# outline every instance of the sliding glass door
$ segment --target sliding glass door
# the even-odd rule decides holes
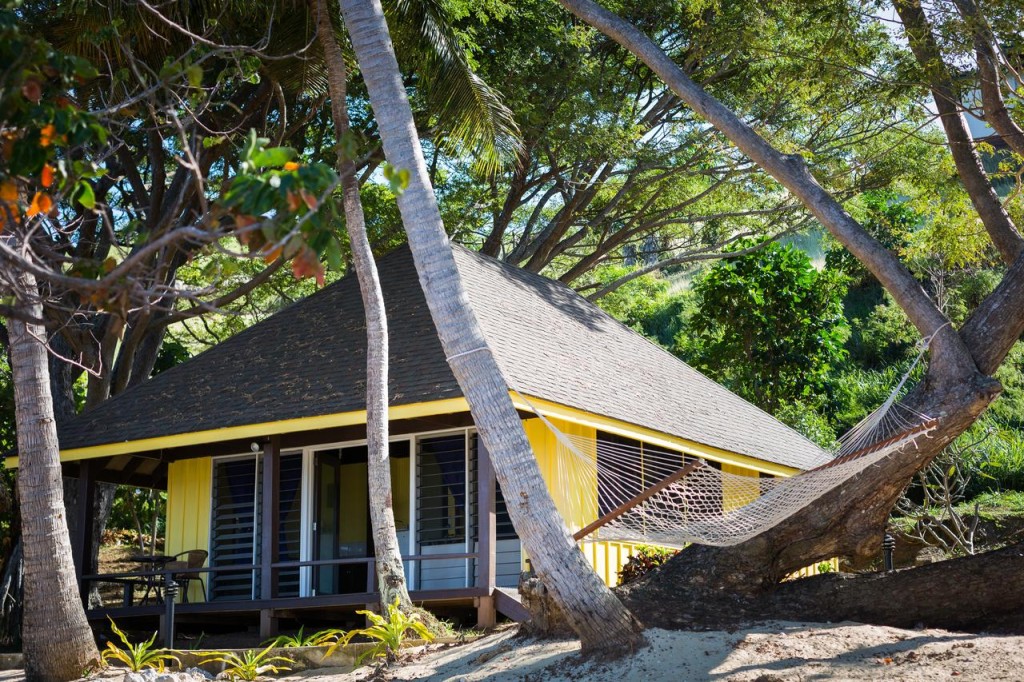
[[[314,560],[367,558],[373,555],[369,522],[365,445],[314,452],[314,461],[316,500],[314,506]],[[323,565],[314,568],[313,595],[324,595],[367,592],[367,563]]]
[[[214,567],[245,566],[259,565],[261,560],[261,534],[263,467],[262,454],[214,460],[210,555],[209,566]],[[302,453],[285,453],[281,455],[278,489],[279,522],[278,543],[279,561],[297,561],[301,558]],[[250,569],[212,572],[208,580],[210,600],[238,600],[259,598],[260,582],[259,571]],[[278,596],[299,596],[299,569],[284,569],[278,575]]]

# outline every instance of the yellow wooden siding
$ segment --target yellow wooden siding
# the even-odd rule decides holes
[[[513,402],[517,408],[531,412],[539,409],[553,424],[571,423],[578,426],[587,427],[642,441],[656,446],[680,451],[686,454],[718,462],[735,464],[748,469],[777,476],[789,476],[799,473],[800,469],[720,449],[654,430],[531,396],[525,396],[512,391]]]
[[[760,494],[756,482],[759,477],[758,472],[734,464],[722,463],[722,473],[753,478],[753,485],[745,485],[727,477],[723,477],[722,485],[723,511],[728,511],[740,508],[756,499]]]
[[[585,541],[581,543],[581,548],[585,556],[605,583],[610,586],[617,586],[619,572],[641,545],[633,543],[602,541]]]
[[[541,471],[554,501],[571,532],[577,531],[598,517],[598,493],[595,468],[591,466],[572,466],[571,454],[559,453],[557,438],[542,420],[534,418],[524,420],[524,427]],[[580,543],[582,551],[597,573],[610,586],[617,585],[619,572],[641,544],[635,543],[601,541],[599,533]],[[722,462],[722,472],[754,479],[754,486],[740,485],[727,479],[723,485],[722,498],[723,510],[736,509],[756,499],[759,494],[756,482],[760,472],[740,465]],[[573,442],[584,456],[596,459],[596,445],[597,429],[593,426],[548,416],[549,421],[564,434],[583,438],[587,443]]]
[[[539,418],[524,420],[524,426],[542,474],[558,510],[573,534],[598,517],[598,497],[596,469],[593,465],[573,464],[573,455],[566,453],[559,454],[558,440],[555,435]],[[618,573],[635,550],[635,544],[590,539],[580,543],[582,551],[595,570],[609,586],[617,585]],[[596,428],[556,418],[551,418],[550,422],[566,436],[585,438],[585,442],[574,442],[581,455],[596,460]]]
[[[173,462],[168,465],[166,536],[165,553],[171,555],[194,549],[204,549],[209,551],[209,540],[212,491],[212,459],[207,457]],[[193,580],[189,594],[189,601],[202,601],[202,590],[197,582]],[[209,584],[208,574],[202,575],[204,583]]]
[[[540,419],[528,419],[523,424],[539,466],[556,506],[572,532],[578,531],[597,517],[598,506],[596,472],[594,465],[576,464],[572,455],[559,456],[557,437]],[[592,428],[553,418],[552,424],[567,436],[578,436],[586,439],[586,444],[576,447],[585,456],[596,460],[596,431]]]

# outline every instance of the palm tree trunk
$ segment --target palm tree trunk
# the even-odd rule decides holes
[[[580,638],[585,650],[613,653],[634,649],[641,640],[638,622],[599,579],[573,541],[548,492],[509,393],[509,388],[489,349],[467,299],[432,190],[404,86],[379,0],[341,0],[342,11],[368,91],[387,159],[392,166],[410,172],[409,183],[397,201],[428,306],[451,367],[465,396],[508,503],[509,515],[542,580]]]
[[[39,324],[10,318],[10,351],[15,394],[18,453],[19,457],[18,490],[21,511],[24,555],[24,602],[23,645],[26,679],[59,682],[78,678],[99,658],[92,632],[88,625],[79,595],[64,509],[59,449],[50,388],[44,327]],[[42,318],[42,306],[37,297],[35,277],[22,273],[18,278],[18,308],[28,319]]]
[[[354,268],[359,282],[367,327],[367,377],[366,394],[367,416],[368,476],[371,526],[374,538],[375,568],[378,580],[382,612],[397,600],[401,609],[408,612],[413,608],[407,587],[395,523],[389,459],[388,390],[388,353],[389,343],[385,306],[377,269],[367,234],[354,161],[345,152],[344,142],[350,129],[346,98],[346,66],[327,11],[326,0],[316,0],[318,35],[327,67],[331,106],[337,141],[337,161],[343,194],[343,203]]]

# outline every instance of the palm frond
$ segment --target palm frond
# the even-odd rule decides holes
[[[473,72],[440,0],[392,0],[384,4],[400,61],[412,69],[415,84],[433,113],[439,129],[438,143],[448,151],[474,156],[477,169],[484,173],[491,173],[517,160],[521,147],[519,131],[513,114],[503,102],[500,94]]]

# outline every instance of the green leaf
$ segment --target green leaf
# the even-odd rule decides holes
[[[202,67],[194,64],[186,68],[185,73],[190,86],[194,88],[199,88],[202,83],[204,73]]]
[[[257,167],[280,167],[295,157],[296,153],[293,149],[285,147],[274,147],[257,151],[251,156],[251,163]]]
[[[94,191],[88,182],[83,181],[78,183],[74,198],[77,201],[85,208],[91,210],[95,208],[96,202]]]
[[[343,261],[340,243],[332,236],[328,242],[325,249],[325,253],[328,265],[333,270],[340,271],[343,266]]]

